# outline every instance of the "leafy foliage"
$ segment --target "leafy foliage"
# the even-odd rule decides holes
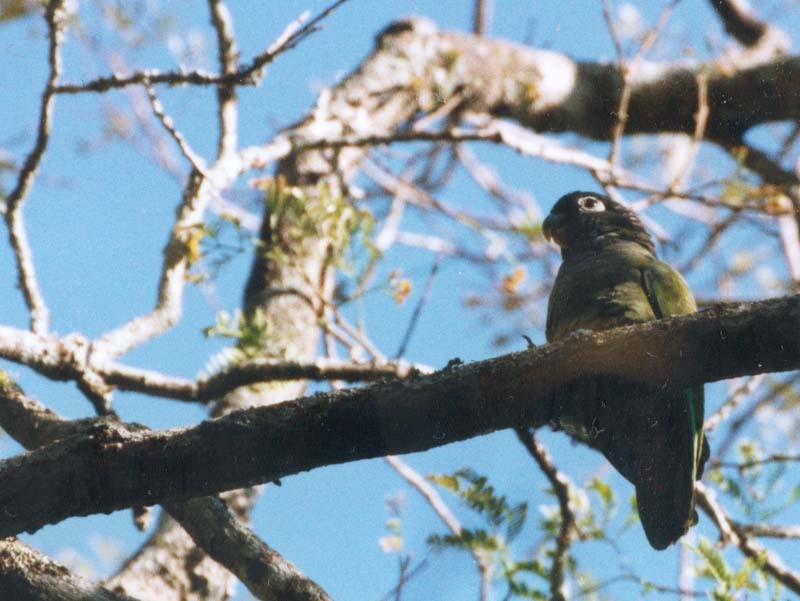
[[[737,570],[731,567],[726,561],[718,548],[714,547],[706,538],[701,538],[699,544],[693,549],[701,561],[696,568],[699,577],[717,582],[711,596],[714,601],[733,601],[744,598],[736,593],[744,591],[762,592],[764,585],[763,576],[759,570],[763,564],[763,560],[757,561],[747,558],[743,560],[741,568]]]

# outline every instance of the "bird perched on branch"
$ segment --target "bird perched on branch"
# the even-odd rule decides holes
[[[572,383],[559,393],[554,410],[554,424],[602,453],[619,472],[635,486],[639,515],[650,545],[661,550],[677,541],[698,520],[694,505],[694,481],[700,477],[710,451],[703,435],[704,397],[702,386],[672,390],[667,383],[639,383],[612,376],[592,376]],[[573,192],[560,198],[543,224],[543,235],[560,247],[563,261],[549,299],[546,329],[547,341],[557,341],[578,330],[601,330],[695,312],[697,303],[679,272],[657,258],[653,242],[634,212],[605,196],[589,192]]]

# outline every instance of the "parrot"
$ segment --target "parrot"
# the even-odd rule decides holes
[[[551,424],[605,455],[614,468],[635,487],[637,509],[647,540],[654,549],[663,550],[680,539],[697,520],[694,487],[709,456],[709,445],[703,434],[704,392],[702,385],[679,389],[637,382],[609,375],[596,375],[573,381],[556,394]],[[654,242],[635,213],[622,204],[598,193],[577,191],[560,197],[541,226],[544,237],[559,246],[562,259],[549,299],[546,322],[547,342],[559,341],[575,331],[607,329],[695,312],[698,308],[689,287],[679,272],[657,258]]]

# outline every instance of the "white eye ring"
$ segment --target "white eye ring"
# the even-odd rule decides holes
[[[578,204],[580,208],[587,211],[596,212],[601,212],[606,210],[605,204],[599,199],[595,197],[591,196],[586,196],[578,199]]]

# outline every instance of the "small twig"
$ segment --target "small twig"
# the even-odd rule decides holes
[[[166,114],[163,105],[156,95],[155,89],[151,86],[146,86],[145,90],[150,101],[151,108],[153,113],[164,128],[175,141],[183,155],[191,165],[193,169],[208,179],[205,160],[195,152],[188,143],[184,136],[175,128],[174,122],[170,116]]]
[[[462,525],[441,497],[438,492],[430,483],[408,464],[398,457],[390,455],[384,458],[393,469],[416,490],[420,493],[432,509],[452,533],[457,536],[461,534],[463,530]],[[480,600],[488,599],[488,591],[492,576],[492,567],[485,556],[476,549],[472,549],[471,551],[477,565],[481,579],[481,591]]]
[[[63,40],[66,16],[64,6],[64,0],[50,0],[45,11],[45,18],[49,32],[49,47],[48,54],[49,74],[41,99],[37,136],[33,148],[26,158],[19,172],[16,184],[5,200],[5,209],[4,216],[8,227],[10,243],[17,263],[18,282],[30,314],[30,329],[37,334],[45,334],[49,329],[50,314],[36,275],[31,248],[28,239],[21,210],[32,185],[42,158],[46,150],[51,131],[54,106],[55,89],[62,70],[61,47]]]
[[[736,527],[748,535],[763,538],[792,539],[800,539],[800,526],[784,526],[772,524],[742,524],[736,523]]]
[[[732,544],[739,548],[744,555],[756,561],[766,573],[770,574],[795,594],[800,594],[800,573],[795,572],[783,564],[780,558],[772,552],[750,538],[739,525],[732,521],[716,498],[715,493],[699,481],[694,484],[698,505],[713,521],[719,530],[723,540]]]
[[[473,33],[480,35],[485,35],[490,34],[493,14],[493,6],[494,0],[475,0],[473,16]]]
[[[109,90],[135,85],[151,85],[164,84],[173,86],[184,85],[208,86],[213,85],[230,85],[251,86],[259,84],[258,73],[282,53],[294,47],[302,40],[319,29],[319,23],[347,0],[339,0],[322,12],[303,27],[298,29],[293,21],[286,29],[292,32],[288,35],[284,32],[278,38],[265,52],[257,56],[247,65],[239,66],[234,72],[227,74],[219,74],[201,70],[187,71],[163,71],[156,69],[141,70],[126,75],[115,73],[81,84],[67,83],[54,86],[53,93],[60,94],[101,93]]]
[[[240,68],[236,74],[237,78],[249,79],[271,62],[280,54],[294,47],[304,39],[320,29],[319,24],[348,0],[337,0],[300,28],[296,26],[305,19],[302,17],[292,22],[277,39],[265,52],[257,56],[251,61],[250,65]]]
[[[706,418],[703,428],[707,432],[713,430],[729,417],[737,407],[755,391],[763,381],[765,377],[762,373],[745,379],[730,395],[728,399],[712,414]]]
[[[407,564],[403,569],[403,577],[387,594],[382,597],[380,601],[389,601],[396,600],[401,593],[403,588],[411,579],[419,574],[428,564],[428,556],[425,556],[413,569],[409,569]]]
[[[507,211],[508,205],[519,207],[525,211],[526,216],[533,219],[541,218],[542,214],[541,209],[533,198],[527,191],[510,189],[505,186],[494,169],[482,163],[466,145],[457,145],[455,149],[456,155],[459,161],[471,178],[493,198],[497,200],[503,209]]]
[[[631,77],[636,71],[640,62],[655,42],[673,10],[680,0],[673,0],[667,4],[661,12],[656,23],[645,35],[633,59],[629,63],[625,60],[619,36],[613,21],[610,0],[603,0],[603,15],[612,38],[617,56],[619,72],[622,80],[622,88],[618,105],[616,122],[612,133],[612,137],[608,160],[611,165],[618,165],[621,151],[620,144],[628,119],[628,111],[632,92]]]
[[[415,330],[423,308],[429,298],[433,283],[439,268],[441,260],[441,255],[437,255],[435,260],[432,266],[421,295],[414,309],[410,320],[401,342],[395,355],[396,360],[401,358],[405,353],[408,345]]]
[[[698,107],[695,117],[695,129],[692,138],[692,143],[689,152],[687,153],[683,164],[676,172],[668,187],[670,191],[679,188],[690,169],[694,163],[705,133],[709,113],[708,96],[708,74],[703,71],[697,73],[696,78],[698,93]]]
[[[782,143],[777,156],[777,161],[780,163],[788,156],[797,140],[800,139],[800,121],[794,123],[791,130]]]
[[[722,140],[720,142],[732,156],[740,158],[746,167],[759,175],[764,182],[784,188],[793,208],[792,214],[779,215],[778,219],[781,242],[784,254],[793,281],[800,281],[800,180],[796,174],[789,170],[783,168],[780,163],[758,149],[739,140],[733,142]]]
[[[384,135],[344,136],[338,138],[317,140],[303,145],[304,150],[331,148],[375,146],[387,144],[421,141],[440,142],[458,142],[481,141],[507,146],[522,154],[539,158],[543,160],[585,168],[598,173],[606,180],[614,179],[615,184],[626,188],[628,184],[636,186],[637,178],[605,160],[585,152],[561,144],[545,136],[536,134],[521,126],[497,119],[488,118],[480,120],[481,124],[477,129],[470,129],[455,127],[437,131],[400,131]]]
[[[563,592],[564,578],[564,570],[566,563],[566,557],[572,538],[572,531],[576,526],[576,520],[575,515],[570,506],[569,480],[557,469],[548,451],[535,437],[533,433],[526,429],[517,428],[516,433],[518,438],[526,448],[544,474],[552,486],[558,502],[561,516],[561,521],[556,541],[556,547],[553,557],[550,579],[550,591],[551,599],[563,601],[565,597]]]
[[[740,211],[734,211],[720,222],[714,225],[701,246],[688,260],[679,267],[679,271],[684,274],[694,269],[707,254],[726,231],[739,222],[742,215]]]
[[[800,374],[797,374],[787,380],[774,385],[759,399],[754,402],[740,415],[733,421],[727,431],[724,439],[719,444],[715,445],[715,456],[718,458],[724,457],[730,447],[735,441],[739,432],[753,417],[760,408],[769,403],[778,395],[791,388],[796,382],[800,381]]]
[[[771,454],[762,458],[741,462],[737,462],[715,461],[711,463],[713,467],[733,468],[742,471],[767,464],[777,463],[800,462],[800,455],[791,455],[776,453],[778,454]]]
[[[673,587],[659,584],[630,573],[625,573],[613,577],[594,585],[582,589],[575,597],[580,598],[592,595],[618,582],[631,582],[636,584],[640,587],[658,592],[675,594],[683,597],[698,598],[708,598],[705,592],[691,590],[681,587]]]

